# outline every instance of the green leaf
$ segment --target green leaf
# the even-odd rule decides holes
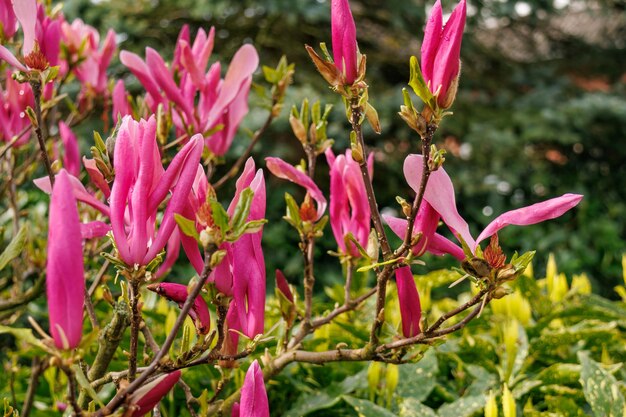
[[[462,397],[455,401],[444,405],[439,408],[438,413],[440,417],[469,417],[483,408],[484,408],[486,401],[485,395],[475,395],[473,396],[468,396]]]
[[[437,382],[436,376],[439,372],[437,356],[434,349],[428,349],[425,353],[423,357],[419,362],[415,363],[404,364],[399,367],[400,381],[410,381],[410,383],[400,383],[396,390],[397,395],[406,399],[411,398],[420,402],[425,400],[431,393]]]
[[[94,400],[95,400],[100,407],[104,407],[105,405],[99,397],[89,382],[87,378],[80,367],[76,363],[71,367],[75,375],[77,381],[81,388]]]
[[[289,193],[285,193],[286,209],[286,214],[283,218],[291,225],[299,231],[301,231],[302,220],[301,219],[298,206],[295,200]]]
[[[516,253],[512,256],[511,263],[517,272],[521,273],[525,270],[532,260],[536,252],[537,251],[530,251],[525,253],[520,256]]]
[[[241,193],[233,214],[231,221],[231,229],[236,235],[240,235],[249,215],[254,193],[250,187],[246,187]]]
[[[614,376],[608,372],[598,363],[594,361],[589,357],[589,352],[582,351],[577,354],[582,366],[580,380],[586,400],[590,405],[596,417],[622,417],[626,406],[624,398],[620,391],[618,383]]]
[[[220,229],[223,237],[230,229],[229,226],[229,218],[228,214],[221,204],[215,199],[211,199],[209,202],[211,209],[211,215],[216,226]]]
[[[46,350],[46,347],[41,340],[35,337],[31,329],[21,328],[14,328],[2,325],[0,325],[0,334],[10,334],[19,340],[28,344],[32,346],[35,346]]]
[[[5,249],[0,256],[0,270],[4,269],[9,262],[17,257],[22,251],[26,243],[27,233],[27,226],[25,223],[20,229],[15,237],[11,241]]]
[[[411,86],[416,95],[421,98],[424,103],[428,105],[432,108],[434,108],[434,97],[427,85],[422,75],[419,63],[416,57],[412,56],[410,59],[410,79],[408,85]]]
[[[399,417],[437,417],[436,412],[432,409],[423,404],[414,398],[406,398],[400,405]]]
[[[346,402],[354,408],[357,413],[359,417],[396,417],[396,415],[386,409],[381,407],[374,403],[364,399],[361,399],[350,396],[344,395],[343,398]]]
[[[175,220],[178,225],[180,229],[185,235],[193,238],[198,242],[199,236],[194,221],[187,218],[175,212],[174,216]]]

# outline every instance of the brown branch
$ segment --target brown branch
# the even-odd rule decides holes
[[[48,155],[46,147],[46,139],[44,135],[43,122],[41,106],[41,87],[42,89],[41,81],[38,79],[30,82],[32,88],[34,99],[34,109],[36,120],[35,132],[39,145],[41,158],[45,167],[50,181],[51,187],[54,186],[54,182],[55,178]]]
[[[90,296],[87,288],[85,288],[84,293],[85,308],[87,312],[88,317],[89,317],[92,328],[93,329],[98,329],[99,327],[93,303],[92,304],[91,296]]]
[[[34,357],[32,361],[31,372],[28,387],[20,415],[23,417],[28,417],[30,413],[34,400],[37,387],[39,383],[39,378],[47,366],[47,361],[42,361],[39,357]]]
[[[156,371],[159,366],[160,362],[165,356],[174,342],[178,331],[182,325],[196,298],[200,293],[209,276],[212,269],[210,262],[212,254],[218,249],[214,246],[205,249],[205,262],[203,270],[199,280],[194,287],[189,293],[185,302],[182,307],[179,315],[172,329],[168,335],[164,343],[153,359],[149,366],[131,383],[125,388],[118,392],[112,400],[103,408],[94,413],[92,417],[99,417],[111,414],[121,406],[128,395],[144,384],[145,381]]]
[[[129,369],[129,382],[132,382],[136,376],[138,346],[138,337],[141,318],[141,313],[139,309],[139,303],[140,295],[139,288],[142,280],[138,277],[132,277],[129,288],[130,292],[131,312],[131,325],[130,346]]]

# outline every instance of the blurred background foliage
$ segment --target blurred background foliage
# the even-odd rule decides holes
[[[622,0],[470,0],[468,7],[468,21],[462,49],[462,78],[453,116],[444,120],[435,142],[448,151],[446,168],[455,181],[459,211],[470,221],[474,234],[504,211],[569,192],[584,193],[583,204],[559,220],[525,228],[510,228],[501,233],[501,242],[506,251],[537,249],[546,260],[548,250],[555,253],[561,270],[568,274],[586,272],[591,278],[595,291],[610,296],[621,275],[620,257],[625,250],[626,230],[626,6]],[[104,31],[111,26],[119,35],[120,48],[142,53],[146,46],[156,47],[164,57],[171,57],[181,25],[190,24],[193,34],[197,28],[216,26],[215,55],[228,61],[243,42],[256,45],[263,65],[274,66],[282,54],[296,64],[295,82],[286,101],[286,110],[306,97],[336,104],[328,132],[336,141],[335,152],[349,143],[342,103],[327,88],[309,60],[302,44],[330,43],[329,0],[244,0],[235,2],[222,0],[67,0],[64,9],[68,18],[79,17]],[[378,110],[383,128],[382,136],[366,130],[366,142],[376,150],[375,185],[382,210],[397,210],[395,196],[411,197],[411,192],[401,175],[404,156],[417,150],[417,138],[396,115],[402,101],[401,89],[408,81],[408,57],[419,54],[422,30],[430,2],[419,0],[351,0],[361,52],[367,55],[371,102]],[[299,195],[298,188],[270,179],[268,214],[270,218],[264,237],[269,272],[278,266],[293,278],[299,274],[301,261],[294,250],[297,237],[280,218],[284,211],[284,191]],[[272,126],[255,151],[255,156],[278,155],[295,164],[304,155],[290,131],[284,112],[280,120]],[[327,285],[337,281],[341,273],[338,265],[319,264],[318,279]],[[116,76],[125,76],[131,92],[142,92],[141,87],[117,61],[112,68]],[[264,110],[253,110],[244,125],[253,130],[263,122]],[[318,250],[320,256],[336,247],[328,227]],[[230,154],[233,159],[248,145],[244,128]],[[325,191],[329,190],[324,161],[318,170],[319,183]],[[439,259],[430,259],[427,267],[447,266]],[[443,0],[444,10],[451,10],[454,2]],[[86,126],[85,134],[98,127]]]

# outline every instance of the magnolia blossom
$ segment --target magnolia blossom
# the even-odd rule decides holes
[[[402,330],[404,337],[413,337],[420,333],[421,308],[420,299],[411,270],[409,266],[404,266],[395,270],[396,283],[402,322]]]
[[[430,174],[429,180],[424,195],[424,200],[428,207],[418,215],[413,231],[414,235],[419,232],[423,233],[422,237],[418,243],[418,252],[423,252],[423,244],[426,250],[438,255],[449,253],[461,260],[465,258],[462,249],[440,236],[432,232],[440,218],[452,231],[458,239],[464,241],[474,254],[480,242],[490,237],[503,228],[509,225],[527,226],[559,217],[579,203],[584,196],[577,194],[567,194],[529,206],[507,212],[497,217],[481,232],[476,240],[471,235],[468,224],[457,211],[453,185],[451,179],[442,167]],[[404,168],[404,173],[408,183],[415,192],[419,192],[423,167],[423,157],[419,155],[410,155],[405,159]],[[387,222],[395,233],[403,237],[406,230],[406,220],[385,217]]]
[[[264,332],[264,317],[266,286],[266,277],[264,256],[261,245],[262,229],[257,232],[245,234],[233,243],[223,243],[220,248],[226,250],[226,256],[209,277],[209,281],[214,282],[218,291],[234,297],[230,307],[236,311],[237,322],[229,322],[229,328],[239,330],[251,338]],[[261,220],[265,217],[266,201],[265,182],[261,168],[255,173],[255,162],[250,158],[236,184],[235,196],[229,206],[227,211],[231,218],[243,190],[249,187],[254,193],[247,221]]]
[[[311,220],[316,221],[321,218],[327,206],[327,201],[319,188],[310,177],[295,167],[276,157],[265,157],[267,167],[270,172],[279,178],[287,180],[297,184],[305,188],[308,196],[310,196],[316,203],[316,208],[313,214],[310,218],[303,218],[303,220]],[[305,197],[305,203],[307,200]]]
[[[68,51],[76,61],[80,59],[80,64],[72,70],[83,87],[83,94],[96,94],[101,95],[107,93],[108,85],[108,80],[106,72],[114,53],[116,45],[115,38],[115,31],[109,30],[105,39],[100,48],[100,36],[97,30],[89,25],[85,24],[81,19],[76,19],[70,24],[64,21],[62,24],[62,30],[63,40],[67,47]]]
[[[240,403],[235,403],[232,410],[232,417],[270,417],[269,404],[264,382],[264,378],[263,373],[256,359],[247,371],[241,391],[241,396]]]
[[[2,26],[2,36],[7,39],[12,37],[17,31],[17,20],[13,9],[12,0],[0,0],[0,23]]]
[[[26,83],[20,84],[11,77],[10,71],[6,71],[5,80],[6,86],[3,90],[0,86],[0,141],[9,142],[15,139],[14,146],[20,146],[26,143],[30,137],[31,123],[25,112],[28,106],[34,107],[34,99],[32,90],[30,85]]]
[[[356,28],[348,0],[332,0],[331,5],[331,17],[332,49],[334,62],[337,69],[343,76],[346,84],[353,84],[357,76],[358,69],[357,56],[358,47],[356,37]]]
[[[459,74],[460,66],[460,51],[466,16],[466,0],[461,0],[452,13],[444,28],[440,0],[437,0],[431,11],[424,33],[424,37],[421,49],[421,72],[432,93],[437,95],[437,101],[440,107],[446,108],[450,106],[455,96],[448,97],[448,92],[454,95],[457,89],[454,85]]]
[[[129,417],[141,417],[149,413],[174,386],[179,380],[181,376],[181,370],[175,370],[177,371],[162,375],[145,384],[132,393],[129,398],[130,410],[133,410]]]
[[[121,80],[116,81],[113,91],[112,98],[113,103],[112,110],[113,122],[116,123],[123,117],[127,115],[132,115],[131,107],[129,101],[129,96],[125,88],[124,81],[120,79]]]
[[[330,222],[334,236],[341,251],[355,257],[360,257],[360,253],[352,243],[347,249],[345,237],[350,232],[359,244],[366,249],[370,230],[371,215],[365,187],[359,165],[352,157],[351,151],[347,150],[345,155],[335,156],[329,147],[325,153],[330,170]],[[371,154],[368,163],[371,172],[373,164],[373,154]]]
[[[168,109],[172,109],[172,116],[178,135],[186,134],[190,131],[203,135],[207,146],[212,153],[219,156],[225,154],[231,144],[238,126],[248,111],[247,101],[253,73],[257,70],[259,61],[258,54],[252,45],[243,45],[236,53],[223,80],[220,78],[221,68],[219,61],[206,70],[213,47],[214,37],[214,28],[207,35],[205,31],[200,29],[192,46],[189,37],[189,31],[186,26],[181,32],[177,44],[174,61],[169,69],[158,52],[151,48],[146,48],[145,62],[136,54],[126,51],[121,52],[120,59],[133,73],[146,89],[147,94],[146,101],[154,113],[160,103]]]
[[[186,285],[164,282],[149,285],[146,287],[150,290],[178,304],[181,309],[188,296],[188,289]],[[192,319],[199,333],[206,334],[210,331],[210,316],[207,304],[202,296],[198,295],[194,301],[194,303],[188,314]]]
[[[36,0],[13,1],[13,11],[22,29],[23,35],[22,55],[24,63],[20,62],[12,52],[0,44],[0,58],[16,69],[26,72],[30,69],[43,70],[50,66],[60,65],[59,58],[62,16],[58,16],[54,18],[47,16],[44,5],[38,4]]]
[[[114,153],[114,159],[116,174],[110,197],[110,215],[113,234],[120,258],[129,265],[146,265],[164,248],[176,225],[173,214],[182,212],[194,179],[202,151],[202,138],[198,135],[194,136],[176,155],[165,172],[156,142],[156,121],[153,116],[148,120],[134,121],[128,116],[123,119],[118,133]],[[172,194],[157,232],[156,227],[157,208],[171,190]]]
[[[60,349],[72,349],[77,347],[81,341],[85,285],[81,230],[76,199],[73,192],[70,177],[64,169],[57,175],[50,203],[47,261],[46,270],[46,283],[50,330],[56,347]]]

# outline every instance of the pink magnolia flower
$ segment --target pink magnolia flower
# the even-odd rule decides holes
[[[186,285],[164,282],[149,285],[146,287],[150,290],[178,304],[181,309],[188,296],[188,290]],[[207,304],[202,296],[198,295],[195,300],[193,305],[188,314],[194,322],[199,333],[206,334],[210,331],[210,316]]]
[[[264,382],[264,376],[256,359],[247,371],[242,388],[240,403],[236,403],[232,411],[232,417],[269,417],[269,404]]]
[[[316,203],[316,213],[310,220],[319,220],[322,216],[327,206],[327,201],[318,186],[307,175],[300,171],[295,167],[276,157],[265,157],[267,167],[276,177],[290,181],[299,185],[305,188],[308,194]]]
[[[450,228],[457,238],[462,239],[474,254],[479,243],[488,238],[504,227],[511,225],[527,226],[559,217],[579,203],[584,196],[577,194],[567,194],[522,208],[506,212],[495,219],[481,232],[476,240],[471,235],[468,224],[457,211],[453,185],[451,179],[442,167],[436,171],[432,172],[423,198],[433,209],[420,220],[419,215],[414,228],[414,233],[422,231],[425,237],[434,236],[429,231],[425,231],[424,222],[428,223],[430,228],[438,217]],[[405,159],[404,168],[404,173],[408,183],[414,191],[418,192],[420,186],[423,166],[423,160],[421,155],[410,155]],[[432,250],[428,239],[424,244],[428,245],[425,249],[437,254],[449,253],[460,259],[464,258],[463,252],[457,247],[439,238],[432,240],[433,245]],[[388,216],[387,220],[390,225],[395,224],[392,228],[399,236],[404,236],[406,221],[390,220]],[[397,226],[401,223],[405,226]]]
[[[97,30],[89,25],[85,24],[81,19],[76,19],[70,24],[63,21],[62,28],[63,40],[74,61],[82,60],[78,66],[72,70],[82,85],[82,94],[85,95],[91,94],[100,95],[106,94],[108,89],[108,80],[106,72],[114,53],[116,45],[115,38],[115,31],[109,30],[104,41],[100,48],[100,36]]]
[[[345,237],[350,232],[363,248],[367,248],[370,229],[371,215],[365,187],[359,165],[352,157],[351,151],[347,150],[345,155],[335,156],[329,147],[325,153],[330,169],[330,222],[334,236],[341,251],[357,258],[361,255],[353,243],[347,249]],[[371,172],[373,164],[373,154],[371,154],[368,162]]]
[[[12,38],[17,31],[17,20],[13,8],[11,0],[0,0],[0,23],[2,26],[2,34],[3,38],[7,39]]]
[[[59,65],[60,39],[61,35],[60,28],[63,19],[61,15],[53,19],[46,15],[45,8],[42,4],[37,4],[36,0],[13,1],[13,11],[21,26],[24,38],[22,48],[23,63],[18,60],[15,55],[5,47],[0,45],[0,58],[16,69],[23,71],[27,71],[31,69],[43,70],[50,66]]]
[[[253,74],[258,67],[259,59],[256,51],[252,45],[243,45],[236,53],[223,80],[220,78],[221,67],[219,62],[212,65],[207,72],[206,67],[213,48],[214,36],[214,28],[207,35],[204,30],[200,29],[192,46],[189,42],[189,28],[184,27],[178,40],[173,63],[169,69],[159,54],[151,48],[147,48],[145,63],[138,55],[125,51],[121,52],[120,59],[133,73],[143,85],[147,93],[146,100],[154,113],[159,104],[163,104],[168,109],[176,109],[171,114],[179,136],[192,132],[202,134],[206,145],[213,154],[220,156],[227,152],[234,138],[237,128],[248,111],[247,100]]]
[[[432,93],[437,95],[437,102],[441,107],[446,108],[452,103],[447,96],[451,86],[459,74],[460,66],[460,51],[466,16],[466,0],[461,0],[452,13],[444,28],[440,0],[437,0],[431,11],[431,13],[425,28],[424,37],[421,49],[421,68],[422,74]]]
[[[72,349],[78,346],[81,339],[85,284],[81,230],[77,206],[69,176],[65,170],[61,170],[56,179],[51,199],[49,217],[48,248],[46,285],[50,327],[51,334],[58,349]]]
[[[411,270],[409,266],[404,266],[395,270],[396,283],[402,322],[402,330],[404,337],[408,338],[418,335],[420,332],[421,308],[420,299]]]
[[[356,37],[356,28],[348,0],[332,0],[331,5],[331,18],[332,48],[334,63],[339,72],[343,75],[345,83],[349,85],[353,84],[357,76],[358,69],[357,56],[358,47]]]
[[[245,234],[233,243],[226,242],[220,247],[228,252],[225,257],[212,273],[208,280],[215,283],[217,290],[225,294],[234,296],[230,307],[237,311],[237,323],[230,323],[229,327],[242,331],[247,336],[251,338],[264,332],[264,317],[266,286],[266,275],[264,257],[261,245],[262,229],[257,232]],[[264,177],[261,169],[255,172],[255,162],[250,158],[237,182],[235,195],[228,208],[227,213],[232,216],[241,194],[244,189],[250,187],[254,194],[249,215],[247,221],[260,220],[264,218],[266,206],[266,194]]]
[[[10,142],[17,136],[14,146],[19,147],[26,143],[30,137],[31,125],[30,121],[25,112],[28,106],[34,107],[34,99],[31,87],[28,83],[20,84],[11,77],[10,71],[7,71],[5,79],[6,85],[5,89],[0,88],[0,140],[4,142]]]
[[[78,177],[80,173],[80,152],[78,142],[76,137],[69,127],[62,120],[59,124],[59,131],[64,150],[63,157],[63,165],[72,176]]]
[[[110,215],[113,234],[120,258],[129,265],[146,265],[164,248],[176,225],[173,213],[182,213],[193,182],[202,151],[201,137],[196,135],[182,148],[174,158],[165,172],[163,168],[156,141],[156,121],[154,117],[137,122],[127,116],[123,119],[118,135],[114,152],[114,159],[116,174],[111,192],[110,203],[111,211]],[[169,193],[171,189],[172,193],[159,228],[155,231],[157,208]]]
[[[174,386],[179,380],[181,376],[181,370],[175,370],[177,371],[162,375],[145,384],[134,392],[129,398],[130,409],[133,410],[129,417],[141,417],[149,413]]]

